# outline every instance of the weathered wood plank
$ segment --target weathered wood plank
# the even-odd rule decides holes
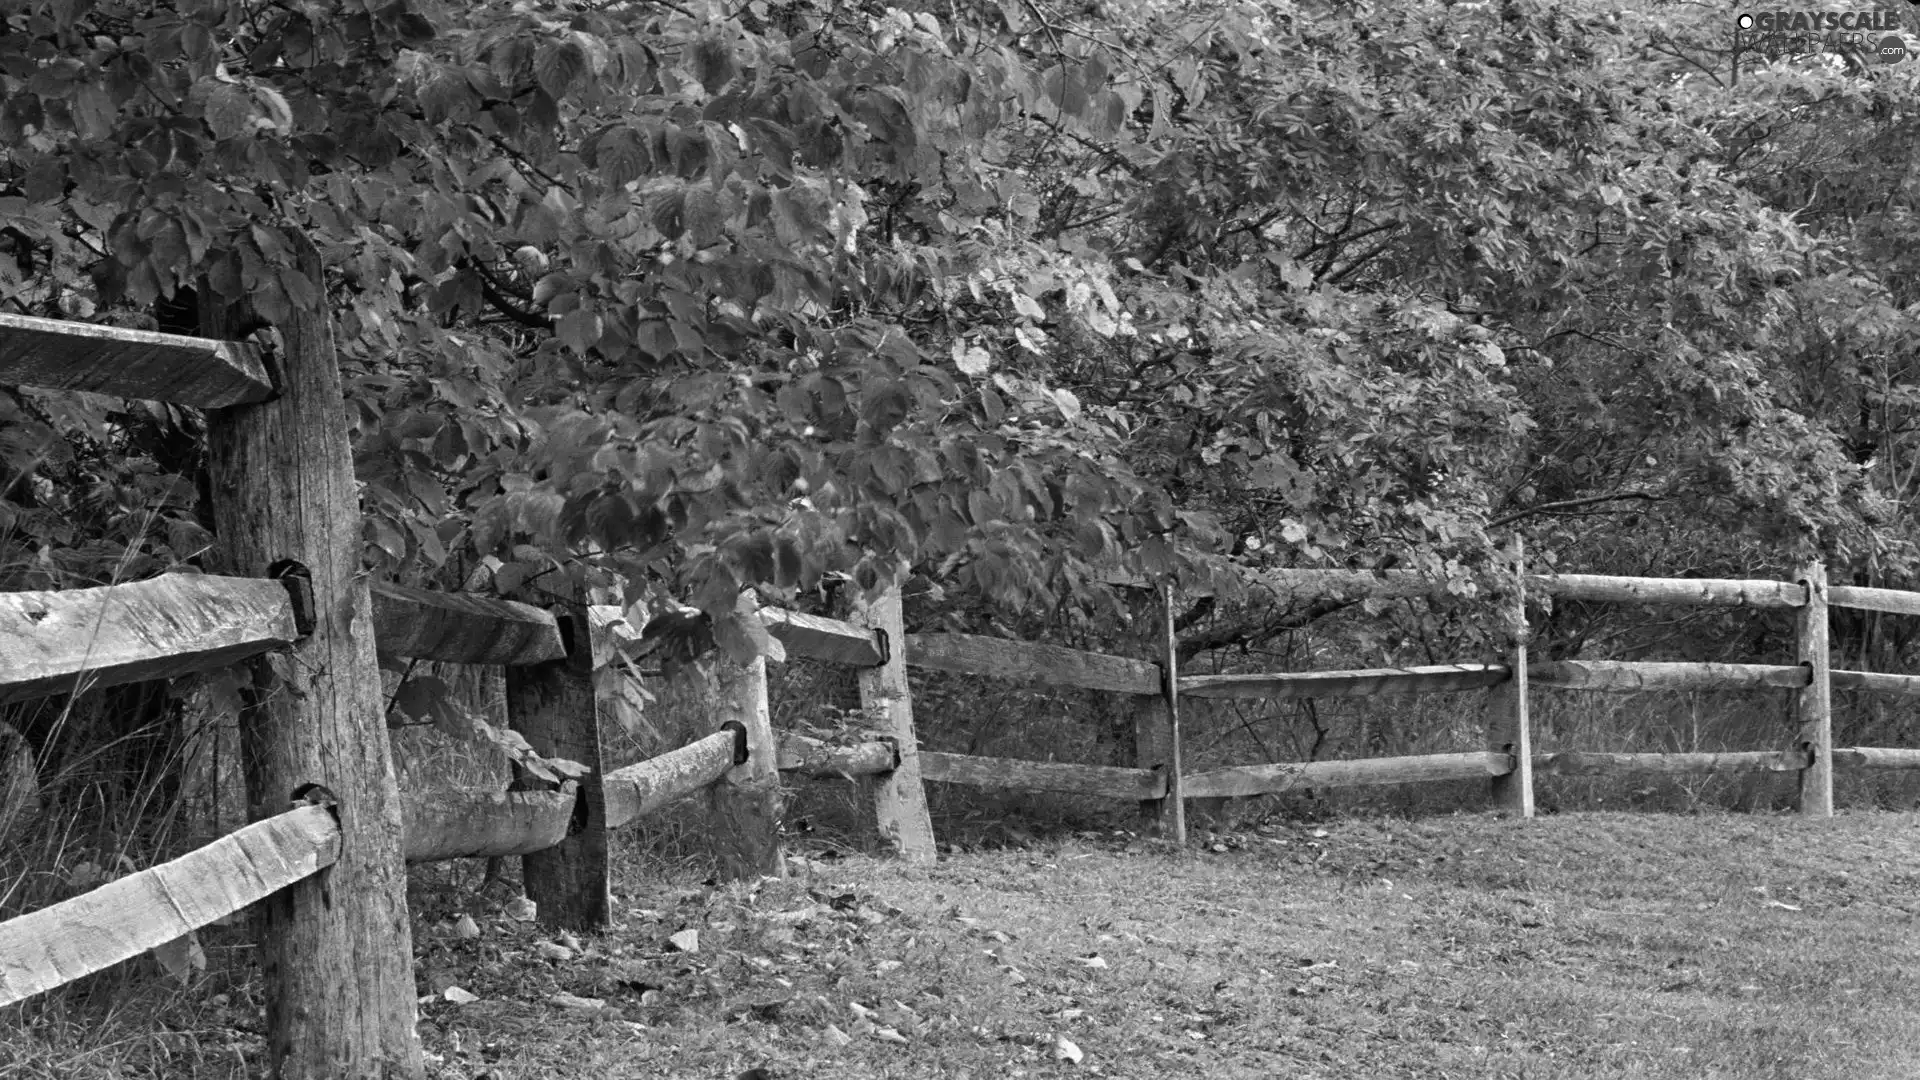
[[[1830,586],[1828,592],[1829,606],[1868,610],[1907,615],[1920,615],[1920,592],[1849,586]]]
[[[101,886],[85,894],[0,924],[0,1006],[16,1002],[134,957],[212,923],[335,863],[339,852],[340,830],[328,808],[303,806],[245,827],[176,859]]]
[[[708,788],[711,845],[724,880],[749,881],[768,876],[785,876],[779,840],[780,788],[777,747],[771,725],[766,657],[761,656],[741,665],[722,652],[711,661],[718,720],[743,728],[749,755]]]
[[[610,694],[601,694],[603,677],[618,677],[597,654],[608,644],[607,635],[593,632],[590,611],[578,584],[568,585],[555,619],[567,618],[572,651],[561,658],[535,664],[519,664],[506,667],[507,719],[513,730],[523,735],[535,754],[575,762],[588,770],[579,780],[573,824],[562,843],[522,855],[523,879],[542,926],[575,930],[599,930],[611,924],[610,860],[603,787],[602,715],[611,723],[615,704]],[[533,790],[554,786],[515,765],[515,787]]]
[[[889,646],[886,664],[859,670],[858,678],[861,706],[880,734],[893,739],[899,751],[895,769],[879,776],[872,788],[878,835],[902,860],[929,864],[938,857],[919,764],[918,745],[906,665],[911,646],[905,633],[899,583],[896,577],[878,597],[855,596],[850,621],[865,630],[883,634]]]
[[[762,608],[758,613],[771,634],[783,643],[790,657],[808,658],[858,667],[873,667],[882,663],[882,655],[872,634],[844,621],[774,608]]]
[[[558,791],[495,791],[446,789],[405,795],[403,806],[405,860],[412,864],[463,858],[522,856],[550,848],[564,840],[573,815],[578,785],[570,781]]]
[[[250,344],[0,313],[0,384],[93,392],[126,398],[165,401],[203,408],[216,408],[265,401],[273,395],[273,386],[257,349]]]
[[[734,767],[738,735],[729,728],[674,750],[612,772],[605,777],[606,820],[608,829],[620,828],[666,805],[711,785]]]
[[[1283,699],[1411,694],[1479,689],[1507,682],[1512,673],[1505,665],[1483,664],[1456,664],[1419,667],[1308,672],[1182,676],[1178,681],[1181,694],[1198,698],[1252,698]]]
[[[972,756],[921,751],[922,775],[926,780],[982,787],[1045,791],[1138,800],[1166,798],[1165,774],[1157,770]]]
[[[1160,693],[1165,705],[1169,744],[1169,755],[1164,774],[1166,795],[1159,818],[1162,833],[1170,832],[1175,843],[1184,847],[1187,841],[1186,791],[1184,773],[1180,686],[1180,660],[1175,602],[1176,592],[1173,582],[1166,582],[1161,592],[1161,644]]]
[[[1671,753],[1562,752],[1535,755],[1533,763],[1535,771],[1567,776],[1617,775],[1642,773],[1667,774],[1780,772],[1798,771],[1806,765],[1805,754],[1793,751],[1760,751],[1756,752]]]
[[[1518,535],[1512,539],[1510,553],[1515,585],[1506,601],[1509,642],[1508,665],[1513,677],[1491,688],[1484,702],[1488,717],[1488,751],[1508,755],[1516,765],[1512,771],[1490,778],[1489,792],[1493,805],[1516,813],[1524,819],[1535,816],[1535,798],[1532,763],[1528,667],[1528,644],[1530,636],[1525,603],[1524,542]]]
[[[278,814],[295,791],[318,784],[335,797],[342,836],[339,861],[324,875],[295,883],[261,901],[253,924],[266,1004],[264,1059],[277,1076],[419,1078],[425,1069],[416,1032],[417,1005],[400,801],[392,762],[364,568],[360,497],[342,405],[345,395],[328,306],[318,302],[276,325],[283,344],[274,360],[278,396],[264,402],[208,411],[206,447],[215,525],[211,559],[223,573],[265,577],[281,559],[297,563],[311,576],[313,632],[287,648],[287,663],[248,662],[240,736],[252,818]],[[200,291],[202,327],[212,337],[229,337],[226,320],[241,316],[210,290]],[[305,238],[295,237],[297,271],[318,288],[326,281],[319,253]]]
[[[1806,672],[1797,695],[1796,710],[1799,726],[1794,749],[1804,751],[1810,759],[1799,775],[1799,812],[1805,816],[1833,817],[1832,772],[1832,724],[1828,586],[1825,562],[1815,559],[1803,569],[1801,583],[1808,602],[1796,615],[1796,654]]]
[[[907,636],[906,663],[913,667],[1036,682],[1058,687],[1081,688],[1135,694],[1158,694],[1162,691],[1159,667],[1151,663],[1057,646],[964,634],[918,634]]]
[[[387,582],[372,582],[369,586],[372,594],[376,645],[381,656],[479,664],[526,665],[555,660],[565,656],[565,646],[553,614],[525,603],[409,587]]]
[[[286,586],[276,580],[177,573],[139,582],[90,589],[0,593],[0,703],[71,692],[78,686],[105,686],[165,678],[222,667],[295,641],[298,634]]]
[[[1124,699],[1129,706],[1133,731],[1134,767],[1159,771],[1168,778],[1167,786],[1171,789],[1178,779],[1173,774],[1173,732],[1171,712],[1166,695],[1156,696],[1139,695]],[[1170,796],[1142,800],[1138,806],[1139,818],[1144,830],[1172,837],[1176,831]],[[1149,623],[1153,638],[1160,639],[1164,628],[1156,621],[1141,620]]]
[[[1855,747],[1835,749],[1832,755],[1834,766],[1868,769],[1920,769],[1920,749],[1906,748],[1872,748]]]
[[[1901,695],[1920,695],[1920,676],[1840,670],[1831,670],[1830,675],[1831,689],[1865,691]]]
[[[1328,788],[1458,780],[1481,780],[1513,770],[1515,764],[1509,755],[1482,751],[1462,753],[1312,762],[1290,762],[1223,768],[1185,777],[1186,796],[1193,798],[1246,796],[1277,793],[1305,788]]]
[[[1807,670],[1802,666],[1680,662],[1562,661],[1531,666],[1528,677],[1535,686],[1613,692],[1704,690],[1800,689],[1807,684]]]
[[[783,772],[793,772],[804,776],[819,777],[873,775],[892,771],[898,762],[894,744],[884,741],[871,741],[848,745],[832,745],[816,739],[784,732],[778,739],[778,768]]]
[[[1746,606],[1770,608],[1798,608],[1806,605],[1806,593],[1800,583],[1741,579],[1675,579],[1575,574],[1528,575],[1527,587],[1560,599],[1646,604],[1684,604],[1714,606]]]

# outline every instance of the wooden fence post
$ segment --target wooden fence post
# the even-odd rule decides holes
[[[1798,661],[1809,669],[1809,683],[1799,692],[1797,714],[1799,725],[1795,748],[1806,751],[1810,761],[1799,773],[1799,813],[1830,818],[1833,813],[1832,776],[1831,679],[1829,647],[1828,585],[1825,564],[1816,560],[1808,564],[1801,578],[1808,601],[1799,611],[1796,623]]]
[[[1133,726],[1133,767],[1158,770],[1167,775],[1171,754],[1171,733],[1168,727],[1167,704],[1163,685],[1157,693],[1136,695],[1131,698],[1131,718]],[[1139,801],[1139,821],[1142,831],[1160,835],[1171,835],[1171,821],[1164,816],[1170,813],[1163,787],[1162,797]],[[1148,655],[1157,656],[1162,650],[1163,627],[1158,617],[1140,620],[1146,625],[1144,648]],[[1149,602],[1148,614],[1157,614],[1159,598],[1156,592]]]
[[[858,676],[862,709],[882,720],[881,732],[895,741],[899,762],[896,768],[875,780],[875,809],[880,837],[901,857],[911,862],[932,862],[937,854],[923,784],[905,660],[906,641],[898,579],[871,601],[856,596],[851,621],[862,627],[882,632],[886,656],[882,666],[862,669]]]
[[[1535,816],[1535,802],[1528,691],[1528,642],[1530,635],[1526,614],[1524,589],[1525,573],[1523,540],[1516,535],[1512,544],[1514,593],[1509,605],[1511,646],[1508,652],[1512,678],[1490,689],[1485,703],[1488,710],[1488,750],[1513,756],[1514,771],[1490,779],[1490,795],[1495,806],[1528,818]]]
[[[1167,765],[1167,801],[1161,820],[1170,830],[1175,843],[1185,846],[1187,838],[1182,769],[1181,729],[1178,686],[1179,668],[1173,584],[1169,581],[1162,589],[1164,638],[1163,680],[1168,744]]]
[[[1139,695],[1132,699],[1132,718],[1134,729],[1134,765],[1139,768],[1158,769],[1166,774],[1170,757],[1171,734],[1168,725],[1167,701],[1164,695]],[[1170,822],[1163,820],[1163,815],[1170,813],[1165,795],[1157,799],[1142,800],[1139,804],[1140,827],[1170,834]]]
[[[563,629],[568,651],[566,657],[533,665],[515,665],[507,667],[506,692],[509,725],[541,756],[570,760],[588,768],[580,779],[573,820],[562,844],[521,857],[526,895],[537,904],[537,920],[544,926],[580,930],[600,930],[611,923],[610,879],[600,729],[600,703],[594,672],[602,666],[587,607],[577,586],[570,586],[565,602],[553,612]],[[516,767],[516,789],[553,788]]]
[[[338,861],[330,868],[270,895],[256,907],[255,928],[266,993],[268,1069],[285,1080],[400,1080],[422,1076],[424,1067],[415,1033],[416,1000],[398,795],[380,689],[368,587],[363,575],[360,508],[342,407],[344,394],[327,311],[303,311],[278,327],[285,347],[271,361],[278,396],[264,403],[209,410],[207,445],[216,529],[215,560],[225,573],[258,577],[290,567],[309,577],[314,601],[312,633],[285,650],[248,660],[240,731],[251,821],[275,817],[317,785],[337,816],[341,834]],[[316,289],[324,287],[320,255],[304,237],[295,237],[297,266]],[[212,337],[231,337],[239,313],[203,303],[202,326]]]
[[[746,729],[749,758],[707,789],[710,803],[710,826],[723,877],[729,880],[750,880],[766,876],[783,876],[784,867],[779,840],[781,794],[776,745],[770,722],[766,657],[758,657],[743,666],[722,653],[715,662],[715,688],[719,704],[718,722],[737,721]]]

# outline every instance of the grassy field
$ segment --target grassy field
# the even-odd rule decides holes
[[[489,904],[461,934],[458,894],[423,899],[418,933],[423,1033],[434,1076],[502,1080],[542,1077],[1044,1077],[1701,1077],[1864,1080],[1920,1076],[1918,816],[1848,812],[1824,823],[1783,815],[1562,814],[1525,822],[1480,815],[1276,825],[1177,851],[1158,842],[1084,832],[1016,849],[967,853],[921,869],[863,858],[796,859],[792,878],[750,889],[625,880],[614,933],[558,942]],[[248,1076],[258,1028],[250,984],[205,977],[186,991],[122,980],[113,1017],[83,1023],[78,1003],[1,1013],[0,1076]]]

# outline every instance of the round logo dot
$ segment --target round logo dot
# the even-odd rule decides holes
[[[1907,58],[1908,50],[1903,39],[1896,35],[1887,35],[1880,40],[1878,47],[1878,54],[1879,62],[1883,64],[1890,64],[1899,62]]]
[[[1750,14],[1740,14],[1737,19],[1737,25],[1740,30],[1751,30],[1755,22],[1754,17]],[[1910,0],[1909,2],[1920,3],[1920,0]]]

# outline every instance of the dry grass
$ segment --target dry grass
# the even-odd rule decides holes
[[[859,856],[799,863],[796,877],[754,888],[713,888],[631,851],[623,862],[618,927],[564,960],[541,955],[553,940],[468,894],[422,897],[418,932],[425,1041],[438,1077],[920,1077],[1111,1076],[1908,1078],[1920,1071],[1920,1012],[1907,983],[1919,959],[1915,817],[1866,811],[1819,823],[1784,815],[1564,814],[1526,822],[1473,814],[1422,819],[1355,817],[1207,838],[1193,851],[1091,831],[915,868]],[[59,997],[1,1014],[0,1075],[27,1077],[242,1077],[257,1058],[257,1013],[244,980],[165,990],[148,978],[119,981],[109,1010]],[[451,932],[462,902],[482,932],[470,941]],[[1085,1055],[1076,1067],[1057,1059],[1061,1035]],[[698,951],[676,951],[669,937],[698,929]],[[444,999],[450,985],[479,996],[464,1006]]]

